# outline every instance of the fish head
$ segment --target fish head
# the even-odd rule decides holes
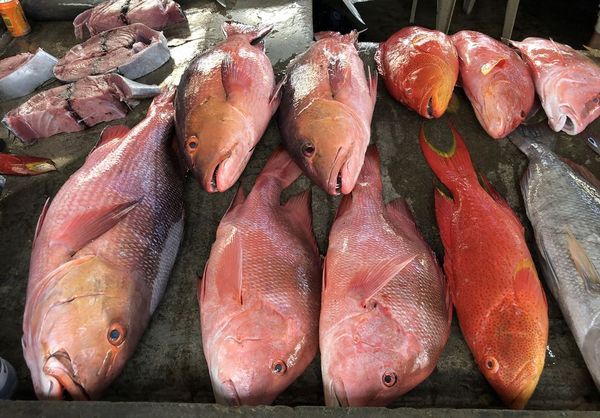
[[[321,354],[325,398],[327,406],[385,406],[421,382],[428,374],[430,369],[421,366],[428,363],[425,350],[415,336],[406,330],[392,318],[387,308],[371,300],[363,313],[350,317],[337,325],[334,331],[327,337],[333,349],[324,350]]]
[[[196,107],[190,112],[182,140],[183,152],[188,168],[190,168],[198,182],[202,185],[207,192],[223,192],[229,189],[238,180],[254,150],[255,142],[255,134],[248,125],[247,118],[236,108],[225,101],[209,98],[206,102]]]
[[[212,345],[207,356],[214,395],[218,403],[232,406],[249,405],[268,405],[302,373],[315,356],[317,348],[317,340],[309,336],[309,331],[291,318],[285,319],[281,313],[264,305],[262,309],[254,311],[246,311],[229,322],[225,331],[216,343]]]
[[[296,138],[293,144],[288,144],[288,150],[300,164],[309,178],[331,195],[346,194],[350,193],[354,187],[363,164],[365,151],[369,140],[368,128],[362,124],[354,111],[344,104],[331,100],[316,99],[297,116],[296,124],[298,128]]]
[[[132,279],[131,274],[115,267],[95,256],[67,263],[62,271],[62,277],[41,292],[33,318],[33,335],[24,334],[23,345],[26,360],[29,367],[37,396],[41,399],[62,399],[66,394],[76,400],[98,399],[122,369],[135,348],[150,314],[141,315],[145,298],[138,286],[140,281]]]

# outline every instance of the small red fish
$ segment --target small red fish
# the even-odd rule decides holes
[[[375,57],[378,69],[384,80],[388,91],[394,98],[426,118],[438,118],[445,112],[452,96],[453,90],[457,80],[459,69],[457,53],[448,36],[440,31],[432,30],[416,26],[402,28],[386,41],[381,43]]]
[[[32,176],[41,174],[56,170],[56,166],[52,160],[46,158],[22,155],[16,155],[4,153],[0,153],[0,174],[9,175],[28,176]]]
[[[524,237],[524,228],[506,201],[484,180],[485,189],[480,185],[465,144],[456,130],[452,128],[454,143],[449,152],[438,151],[428,142],[421,127],[420,138],[421,148],[430,167],[452,194],[450,198],[437,189],[435,195],[435,207],[438,226],[445,251],[444,268],[461,330],[480,370],[507,406],[518,409],[524,408],[535,389],[543,369],[548,335],[548,313],[546,299]]]

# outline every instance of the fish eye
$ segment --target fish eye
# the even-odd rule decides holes
[[[110,344],[117,346],[121,345],[125,339],[126,335],[126,330],[121,324],[117,323],[113,323],[109,328],[107,335],[107,338]]]
[[[498,371],[499,367],[499,364],[496,358],[492,357],[487,357],[484,362],[484,365],[486,369],[494,373]]]
[[[191,135],[186,144],[189,149],[194,150],[197,148],[198,143],[198,139],[195,135]]]
[[[278,360],[274,362],[273,363],[271,368],[273,373],[279,375],[283,375],[287,372],[287,367],[284,361],[282,360]]]
[[[397,376],[395,372],[391,371],[387,371],[383,374],[382,378],[382,382],[385,386],[389,387],[393,387],[397,382]]]
[[[315,150],[315,148],[314,144],[309,141],[306,142],[302,144],[302,152],[305,157],[310,157],[314,154]]]
[[[521,118],[525,118],[527,115],[523,109],[520,114]]]

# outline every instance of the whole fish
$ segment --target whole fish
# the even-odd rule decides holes
[[[316,42],[304,53],[292,61],[288,67],[279,116],[279,127],[287,150],[310,179],[331,195],[351,193],[359,175],[370,138],[370,126],[377,94],[377,76],[371,77],[370,69],[365,75],[364,64],[357,52],[357,31],[344,35],[334,32],[322,32],[315,34]]]
[[[291,198],[284,206],[280,204],[281,192],[299,176],[301,171],[284,150],[278,149],[272,156],[257,179],[253,189],[246,198],[241,187],[220,223],[203,278],[198,288],[203,347],[217,403],[233,405],[248,405],[269,404],[301,374],[314,358],[318,347],[318,324],[321,275],[320,258],[312,229],[310,190]]]
[[[130,130],[122,125],[105,128],[100,141],[79,170],[72,175],[59,191],[50,205],[46,204],[38,223],[33,245],[23,325],[23,350],[37,396],[41,399],[62,399],[65,391],[76,400],[97,399],[122,370],[131,356],[163,294],[181,240],[183,227],[183,182],[172,159],[171,137],[174,90],[167,90],[155,98],[145,119]]]
[[[382,186],[377,149],[372,145],[367,151],[364,164],[355,189],[343,198],[329,236],[329,244],[324,271],[322,303],[319,328],[322,374],[327,405],[356,406],[384,406],[416,386],[431,374],[449,336],[452,308],[446,282],[434,254],[422,237],[416,226],[409,208],[401,198],[385,204],[382,199]]]
[[[35,54],[25,53],[6,58],[0,61],[0,101],[8,100],[24,96],[31,93],[42,84],[54,77],[53,72],[57,59],[39,47]]]
[[[570,135],[575,135],[581,132],[600,115],[600,67],[591,60],[569,46],[546,39],[530,37],[520,42],[511,41],[512,45],[519,49],[532,74],[537,93],[540,98],[550,126],[556,132],[563,131]]]
[[[543,369],[548,335],[548,316],[546,299],[524,237],[524,228],[506,201],[484,179],[485,189],[480,185],[465,144],[456,130],[452,128],[454,142],[449,152],[438,151],[427,141],[422,127],[420,137],[421,148],[428,163],[436,175],[452,193],[452,199],[436,188],[435,209],[438,226],[445,251],[444,268],[461,330],[479,368],[494,389],[507,406],[520,409],[524,407],[534,391]]]
[[[521,187],[528,217],[533,227],[537,244],[541,254],[546,280],[573,334],[596,385],[600,389],[600,289],[600,222],[598,218],[600,211],[600,183],[587,169],[557,156],[544,143],[549,134],[538,127],[516,131],[510,138],[529,158],[529,166],[521,181]]]
[[[0,153],[0,174],[9,175],[20,175],[22,176],[37,175],[57,170],[53,161],[47,158],[23,155],[17,155],[4,153]]]
[[[237,181],[247,164],[253,152],[279,105],[280,95],[275,92],[275,78],[271,64],[265,53],[263,40],[274,27],[253,27],[234,22],[225,22],[222,27],[226,40],[197,56],[187,67],[178,86],[176,101],[176,126],[181,151],[190,170],[208,192],[226,191]]]
[[[394,98],[426,118],[437,118],[443,115],[449,104],[459,73],[458,55],[455,48],[447,35],[442,32],[411,25],[400,30],[380,44],[375,56],[378,69],[384,80],[388,91]]]
[[[461,84],[474,109],[475,114],[481,125],[492,138],[498,139],[503,138],[521,124],[529,114],[534,103],[535,93],[535,87],[527,66],[514,50],[502,43],[482,33],[474,31],[460,31],[450,37],[459,55]]]

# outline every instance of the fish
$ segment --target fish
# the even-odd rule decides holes
[[[508,137],[529,158],[529,164],[520,182],[527,215],[533,228],[546,282],[556,300],[581,352],[596,386],[600,389],[600,360],[598,348],[600,344],[600,277],[597,272],[600,265],[600,223],[597,215],[600,211],[600,182],[589,170],[554,153],[547,144],[553,133],[547,126],[543,128],[539,125],[526,128],[521,128]]]
[[[7,128],[24,143],[29,144],[40,138],[46,138],[59,133],[81,131],[97,124],[125,117],[129,110],[139,103],[136,99],[150,98],[160,93],[160,87],[155,85],[148,85],[129,80],[119,75],[113,74],[107,75],[85,77],[73,83],[57,87],[38,93],[22,104],[6,113],[2,121]]]
[[[474,31],[460,31],[450,36],[459,56],[461,84],[473,107],[476,117],[488,135],[495,139],[500,139],[505,137],[522,123],[530,113],[534,103],[535,95],[535,87],[527,66],[515,51],[508,46],[482,33]]]
[[[345,35],[335,32],[320,32],[315,35],[316,42],[306,51],[289,63],[283,85],[283,93],[279,113],[279,127],[285,147],[307,176],[330,195],[349,194],[354,187],[364,160],[365,152],[370,140],[370,127],[377,94],[377,73],[372,76],[369,67],[366,73],[357,49],[358,32],[353,31]]]
[[[511,45],[517,48],[528,65],[539,97],[551,128],[556,132],[563,131],[570,135],[576,135],[580,133],[600,115],[600,67],[587,57],[567,45],[548,39],[529,37],[520,42],[510,41]]]
[[[76,16],[73,22],[74,32],[77,39],[82,39],[85,27],[91,36],[107,30],[136,23],[142,23],[155,30],[161,30],[173,25],[187,22],[187,18],[178,3],[172,0],[106,0]]]
[[[344,4],[351,13],[361,24],[365,25],[365,23],[359,12],[354,5],[356,3],[366,2],[372,0],[343,0]]]
[[[132,129],[119,125],[107,127],[82,167],[73,174],[61,188],[52,201],[44,206],[34,237],[24,315],[22,344],[25,359],[30,371],[36,395],[40,399],[61,400],[65,391],[74,400],[97,400],[120,373],[133,353],[164,292],[183,234],[183,181],[175,164],[171,143],[174,89],[167,89],[154,99],[145,118]]]
[[[116,28],[105,31],[93,36],[84,42],[73,47],[60,59],[54,68],[54,74],[56,78],[64,82],[72,82],[87,76],[98,75],[115,72],[131,80],[136,79],[152,72],[167,62],[170,58],[170,54],[166,39],[162,33],[154,30],[141,23],[135,23],[130,25]]]
[[[459,133],[452,126],[453,144],[449,152],[441,152],[427,141],[423,127],[420,128],[420,146],[427,162],[435,174],[451,193],[451,198],[438,187],[435,192],[435,214],[444,249],[444,269],[461,331],[479,369],[507,407],[518,409],[524,408],[535,389],[543,370],[548,336],[548,311],[546,298],[524,237],[524,228],[508,204],[484,177],[480,175],[485,188],[480,185],[465,144]]]
[[[4,101],[9,100],[27,95],[31,93],[37,88],[47,81],[54,78],[53,69],[58,60],[53,56],[42,49],[38,48],[35,54],[29,53],[23,53],[10,57],[4,59],[0,61],[0,101]]]
[[[222,27],[226,39],[195,57],[185,70],[178,87],[176,101],[176,128],[179,140],[179,147],[188,168],[207,192],[222,192],[228,190],[240,177],[253,153],[254,149],[264,133],[272,116],[280,104],[280,95],[275,82],[275,76],[270,62],[264,51],[264,39],[274,26],[250,26],[235,22],[225,22]]]
[[[392,97],[423,117],[428,119],[441,117],[445,112],[449,104],[459,73],[459,67],[457,51],[447,35],[442,32],[415,26],[408,26],[395,33],[378,47],[375,57],[378,70],[383,78],[388,91]]]
[[[97,5],[102,0],[78,0],[74,2],[67,0],[20,0],[21,5],[26,17],[35,21],[60,21],[71,20],[84,11]]]
[[[51,171],[55,171],[56,169],[55,163],[51,160],[47,158],[23,155],[17,155],[4,153],[0,153],[0,174],[26,176],[43,174]]]
[[[447,283],[437,262],[436,256],[423,238],[405,201],[401,197],[385,204],[383,200],[379,155],[375,146],[371,145],[367,151],[364,164],[356,186],[352,192],[342,198],[329,237],[329,245],[325,261],[319,330],[320,338],[321,364],[326,405],[331,406],[385,406],[418,385],[431,374],[449,337],[452,309]]]
[[[203,351],[207,362],[216,402],[233,406],[269,404],[304,372],[315,356],[318,348],[318,331],[321,272],[320,256],[312,229],[311,196],[310,189],[289,199],[284,205],[279,204],[281,194],[302,172],[284,150],[279,148],[273,154],[259,175],[251,192],[246,197],[243,188],[239,188],[228,210],[221,220],[198,290]]]

